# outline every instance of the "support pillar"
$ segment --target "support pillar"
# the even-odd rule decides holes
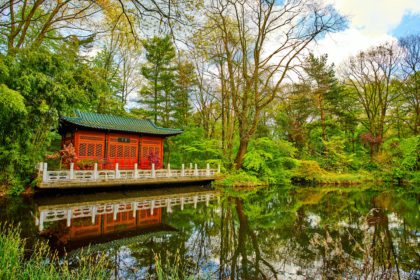
[[[181,177],[185,177],[185,164],[182,164],[181,175]]]
[[[115,166],[115,178],[120,178],[119,167],[119,163],[116,163]]]
[[[151,174],[152,178],[156,178],[155,164],[153,162],[152,165],[152,169]]]
[[[136,162],[134,165],[134,177],[133,175],[134,179],[136,179],[138,178],[138,165]]]
[[[198,173],[198,169],[197,164],[195,164],[194,171],[194,176],[198,176],[199,174]]]
[[[94,164],[93,179],[96,180],[98,179],[98,164],[96,163]]]
[[[70,180],[74,179],[74,164],[72,161],[70,164],[70,173],[69,178]]]
[[[66,222],[67,227],[70,227],[71,225],[72,214],[72,210],[70,209],[68,209],[67,212],[67,224]]]
[[[167,175],[168,177],[172,177],[171,166],[170,168],[170,163],[168,163],[167,171]]]
[[[48,167],[47,163],[44,163],[43,166],[43,181],[44,183],[48,182]]]

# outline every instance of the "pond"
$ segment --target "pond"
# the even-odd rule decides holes
[[[205,279],[334,279],[338,278],[357,279],[420,279],[420,194],[412,188],[397,188],[370,186],[344,187],[310,187],[274,186],[265,188],[218,191],[206,186],[187,186],[133,191],[39,196],[32,198],[12,198],[0,200],[0,220],[21,224],[23,236],[27,238],[29,248],[39,239],[48,241],[52,249],[71,258],[82,252],[89,246],[89,254],[102,253],[110,260],[114,277],[118,279],[146,279],[155,277],[156,258],[160,259],[163,267],[170,264],[186,274]]]

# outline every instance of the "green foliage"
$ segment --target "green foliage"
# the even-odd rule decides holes
[[[288,171],[294,167],[295,163],[294,157],[296,150],[291,143],[283,140],[273,140],[265,137],[252,140],[244,158],[244,162],[243,166],[245,170],[256,176],[262,180],[272,182],[270,183],[280,182],[288,177]]]
[[[324,167],[330,170],[334,170],[340,173],[346,171],[350,168],[353,161],[354,154],[346,153],[345,148],[345,142],[346,140],[338,136],[334,136],[329,139],[322,142],[325,147],[325,154],[322,161]]]
[[[88,257],[80,256],[77,262],[70,265],[69,261],[65,258],[59,261],[58,257],[50,253],[48,245],[44,243],[38,243],[29,259],[25,259],[25,241],[20,236],[20,228],[5,224],[0,224],[0,279],[40,279],[44,280],[66,279],[70,280],[77,279],[106,279],[110,277],[110,272],[107,268],[107,263],[104,257]]]
[[[217,185],[215,186],[232,187],[253,187],[258,186],[266,184],[265,183],[255,176],[246,172],[242,170],[237,170],[239,171],[232,171],[231,173],[225,174],[223,178],[215,183]]]
[[[159,125],[169,126],[169,122],[173,114],[172,97],[173,92],[175,92],[175,74],[174,59],[176,54],[175,49],[170,37],[166,36],[162,38],[156,36],[143,42],[144,47],[146,51],[146,56],[147,62],[143,65],[141,70],[142,74],[147,80],[147,84],[142,88],[140,93],[142,104],[146,105],[148,115],[153,118],[154,122]]]
[[[34,178],[35,164],[42,161],[49,148],[56,148],[51,146],[52,140],[56,139],[57,133],[53,130],[57,128],[59,116],[71,114],[75,108],[97,111],[114,111],[117,115],[122,106],[113,106],[112,88],[99,72],[104,70],[79,61],[78,56],[78,47],[71,42],[65,44],[54,53],[43,49],[37,51],[24,49],[17,51],[11,56],[0,56],[0,185],[7,190],[13,186],[12,193],[17,193]]]
[[[402,157],[401,165],[405,170],[410,171],[418,171],[420,166],[419,167],[420,161],[420,136],[414,136],[416,137],[412,137],[402,140],[400,144],[401,155]]]
[[[179,168],[183,162],[186,166],[190,163],[194,164],[196,163],[204,169],[205,163],[217,164],[221,164],[222,152],[219,146],[219,142],[214,139],[209,139],[205,138],[205,133],[202,128],[194,127],[187,127],[183,133],[174,137],[167,139],[167,146],[165,150],[166,153],[165,158],[170,162],[172,166]]]

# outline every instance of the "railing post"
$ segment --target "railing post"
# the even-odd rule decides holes
[[[185,164],[182,164],[181,175],[181,177],[184,177],[185,175]]]
[[[72,180],[74,179],[74,164],[72,161],[70,164],[70,173],[69,177],[71,181]]]
[[[206,176],[210,176],[210,167],[209,163],[207,163],[206,168]]]
[[[43,182],[46,182],[44,183],[48,182],[48,167],[46,161],[43,165]]]
[[[198,176],[198,169],[197,164],[195,164],[194,173],[195,176]]]
[[[96,162],[94,165],[93,179],[96,180],[98,179],[98,165]]]
[[[152,163],[152,172],[151,170],[152,174],[151,173],[152,177],[152,178],[156,178],[155,165],[156,164]]]
[[[134,179],[137,179],[138,177],[138,165],[136,162],[134,165]]]
[[[72,210],[70,209],[68,209],[67,212],[67,224],[66,222],[67,227],[70,227],[71,225],[72,214]]]
[[[171,163],[168,163],[167,170],[167,175],[168,177],[172,177],[171,169],[170,164]]]
[[[218,173],[220,173],[220,164],[218,164],[217,174]]]
[[[116,163],[115,166],[115,178],[120,178],[119,167],[119,163]]]

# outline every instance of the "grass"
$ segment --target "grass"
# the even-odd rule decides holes
[[[103,257],[88,257],[80,255],[77,259],[77,263],[70,263],[68,259],[59,259],[56,255],[51,253],[47,244],[40,242],[36,245],[33,252],[30,257],[25,258],[25,240],[20,237],[20,228],[7,224],[0,224],[0,280],[14,279],[18,280],[23,279],[49,280],[62,279],[76,280],[89,279],[110,279],[110,272],[107,268],[108,264]]]

